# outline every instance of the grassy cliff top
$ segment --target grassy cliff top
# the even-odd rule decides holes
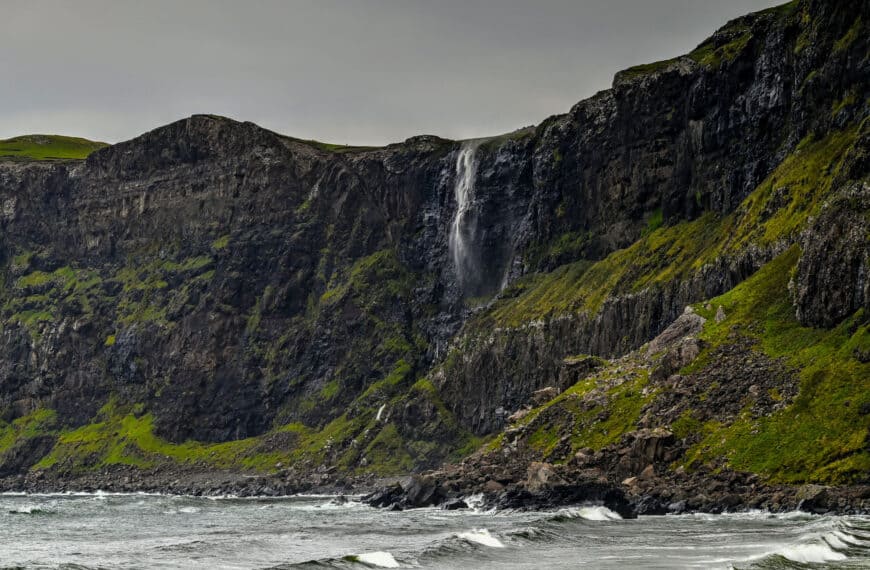
[[[109,145],[107,143],[91,141],[87,139],[54,135],[24,135],[0,141],[0,159],[33,160],[52,160],[83,159],[96,150]]]

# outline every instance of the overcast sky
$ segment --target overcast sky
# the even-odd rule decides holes
[[[426,132],[459,139],[494,134],[533,124],[610,85],[614,72],[629,66],[672,57],[687,52],[731,18],[783,2],[763,0],[326,0],[248,1],[194,0],[0,0],[0,139],[24,133],[57,133],[117,142],[194,113],[215,113],[253,122],[286,134],[338,143],[383,144]]]

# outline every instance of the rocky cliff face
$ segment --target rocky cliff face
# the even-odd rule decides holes
[[[847,321],[864,332],[870,303],[868,283],[868,6],[863,2],[803,0],[732,21],[687,56],[619,72],[610,88],[533,128],[468,144],[423,136],[383,148],[349,148],[291,139],[249,124],[201,114],[91,154],[85,161],[0,163],[0,471],[75,474],[119,464],[148,468],[171,462],[198,466],[311,471],[317,464],[346,471],[400,472],[431,465],[475,448],[479,438],[501,431],[507,415],[526,406],[540,388],[567,389],[588,375],[586,354],[609,358],[626,354],[659,334],[690,305],[724,294],[796,246],[801,252],[780,295],[803,326],[831,328]],[[867,349],[860,337],[849,370],[865,382]],[[629,421],[618,426],[619,435],[638,425]]]

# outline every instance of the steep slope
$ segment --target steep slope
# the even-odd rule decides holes
[[[243,469],[277,473],[286,481],[313,473],[401,473],[458,458],[491,437],[485,448],[523,468],[534,459],[569,463],[579,450],[608,477],[632,476],[639,464],[619,467],[612,463],[639,429],[667,428],[674,437],[655,469],[731,466],[784,481],[857,482],[866,478],[868,264],[868,6],[863,2],[802,0],[732,21],[687,56],[617,73],[613,87],[532,128],[493,138],[462,143],[424,136],[382,148],[342,148],[284,137],[252,125],[208,115],[193,116],[73,162],[6,161],[0,164],[0,475],[22,474],[65,480],[114,469]],[[695,304],[708,321],[690,355],[635,352]],[[778,437],[789,449],[759,461],[757,452]],[[508,415],[531,408],[501,436]],[[719,304],[726,318],[715,324]]]

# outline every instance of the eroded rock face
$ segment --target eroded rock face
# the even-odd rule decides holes
[[[852,184],[825,206],[823,212],[803,234],[801,244],[803,252],[793,284],[793,288],[798,319],[808,326],[832,327],[860,308],[870,312],[870,240],[867,233],[868,223],[866,213],[870,208],[870,184],[866,182]],[[865,173],[870,166],[865,156],[862,160]],[[870,148],[869,141],[865,148]]]
[[[155,432],[169,441],[225,441],[261,435],[273,426],[299,423],[317,431],[339,417],[350,423],[383,410],[398,436],[420,443],[407,468],[433,465],[445,457],[462,429],[485,435],[501,428],[505,416],[527,405],[535,392],[552,386],[558,393],[596,369],[598,362],[583,355],[618,357],[658,336],[689,304],[729,290],[791,245],[779,242],[730,251],[687,274],[636,288],[625,280],[588,312],[576,306],[513,326],[491,320],[487,303],[516,293],[523,277],[570,263],[591,263],[633,243],[658,225],[730,214],[806,136],[856,125],[867,113],[867,38],[862,33],[843,49],[833,49],[861,13],[870,22],[867,3],[804,1],[795,7],[811,16],[811,26],[781,10],[751,15],[713,36],[705,53],[618,75],[612,87],[535,127],[478,142],[466,236],[480,274],[460,282],[448,240],[456,213],[457,143],[425,135],[379,149],[340,149],[284,137],[251,124],[200,114],[94,153],[84,162],[0,164],[0,417],[7,422],[42,408],[56,410],[60,427],[89,424],[108,403],[152,415]],[[794,296],[803,323],[831,325],[867,303],[866,185],[852,186],[832,201],[801,239],[805,253],[795,279]],[[378,432],[362,423],[343,440],[324,443],[326,464],[358,448],[360,462]],[[865,140],[833,185],[866,174]],[[693,357],[694,346],[686,340],[675,353],[662,382]],[[697,315],[680,317],[679,338],[698,328]],[[734,49],[735,24],[747,40]],[[723,394],[730,409],[737,395]]]

